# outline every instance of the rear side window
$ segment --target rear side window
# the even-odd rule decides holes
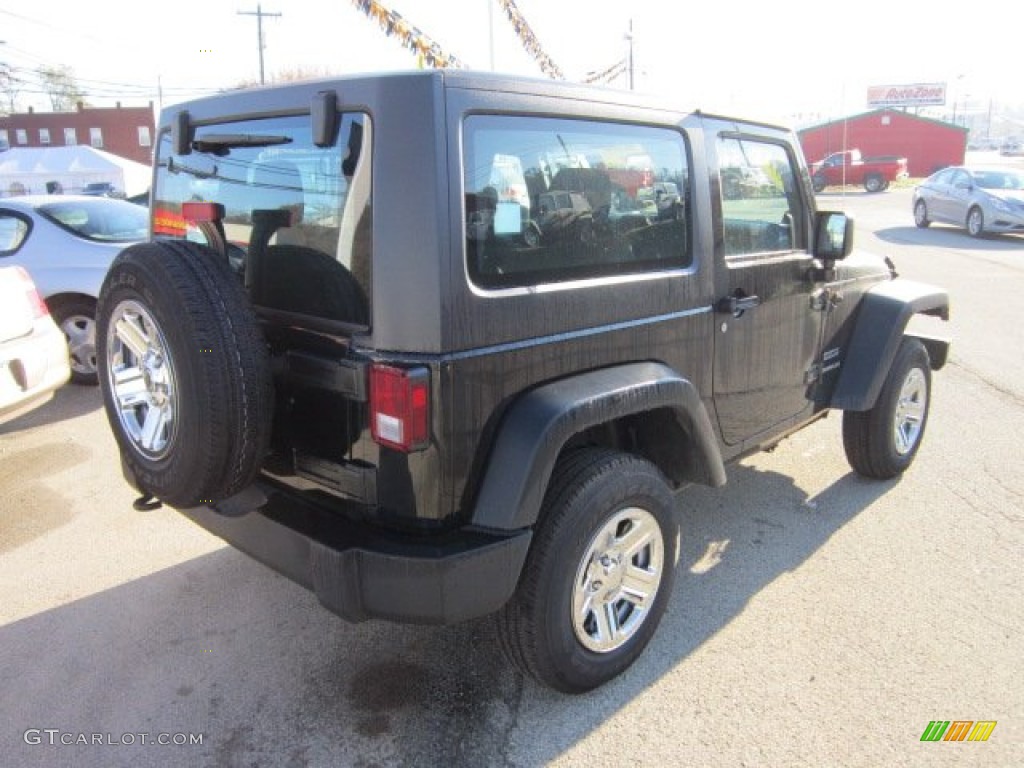
[[[312,144],[309,115],[278,117],[197,127],[190,154],[173,155],[169,133],[163,133],[159,142],[157,180],[152,209],[154,236],[177,237],[210,244],[210,227],[185,219],[182,203],[211,202],[224,206],[223,228],[230,262],[242,277],[255,307],[363,327],[369,326],[372,246],[370,212],[370,122],[363,114],[345,114],[336,145],[324,148]]]
[[[30,227],[29,222],[20,216],[6,212],[0,212],[0,256],[8,255],[18,250],[29,233]]]
[[[118,243],[127,243],[146,239],[149,233],[147,213],[144,208],[122,200],[100,199],[68,202],[56,196],[55,201],[38,207],[40,213],[77,236],[96,241]]]
[[[468,273],[475,283],[486,288],[522,286],[687,267],[691,262],[687,196],[690,179],[683,136],[674,130],[625,124],[510,116],[478,115],[467,118],[464,131],[464,222]]]

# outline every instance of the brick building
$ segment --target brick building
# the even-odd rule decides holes
[[[52,147],[82,145],[93,147],[146,165],[150,165],[155,124],[152,101],[145,107],[123,107],[119,103],[113,108],[86,107],[79,102],[75,111],[61,112],[36,112],[30,108],[28,112],[0,116],[0,147]]]
[[[968,130],[959,126],[893,109],[881,109],[802,129],[798,133],[804,154],[809,163],[820,160],[830,153],[858,148],[864,156],[898,156],[907,158],[909,174],[913,177],[925,177],[942,167],[963,164]]]

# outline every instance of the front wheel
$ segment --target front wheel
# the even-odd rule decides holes
[[[970,236],[977,238],[981,237],[984,233],[984,215],[981,209],[975,206],[971,208],[967,215],[966,228]]]
[[[539,247],[541,239],[539,228],[535,223],[529,222],[524,230],[522,234],[523,240],[526,246],[530,248],[535,248]]]
[[[927,228],[931,223],[928,215],[926,203],[922,200],[918,200],[914,206],[914,217],[915,225],[920,228]]]
[[[812,185],[815,193],[821,193],[827,186],[827,178],[822,174],[815,174],[812,178]]]
[[[905,338],[898,350],[874,407],[867,411],[860,412],[846,411],[843,417],[843,436],[844,448],[850,465],[858,474],[875,479],[889,479],[903,473],[912,463],[923,439],[929,411],[931,372],[930,360],[926,348],[918,339]]]
[[[596,688],[623,672],[639,657],[653,635],[664,612],[672,590],[678,546],[678,527],[674,517],[672,494],[659,470],[647,461],[631,455],[603,449],[589,448],[568,453],[556,466],[545,497],[537,532],[516,594],[497,616],[499,636],[506,655],[514,665],[546,686],[568,693],[580,693]]]

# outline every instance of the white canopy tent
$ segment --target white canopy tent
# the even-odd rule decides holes
[[[129,197],[146,192],[150,186],[151,170],[148,166],[87,146],[73,146],[38,148],[12,148],[0,153],[0,197],[22,194],[44,194],[55,189],[68,193],[78,193],[89,183],[108,182]]]

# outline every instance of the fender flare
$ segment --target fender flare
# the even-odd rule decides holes
[[[713,426],[695,385],[662,363],[642,362],[601,369],[543,385],[523,395],[512,404],[504,416],[491,452],[474,507],[473,524],[484,528],[510,530],[524,529],[536,523],[556,459],[569,439],[584,430],[625,416],[641,414],[656,409],[668,409],[691,440],[694,466],[687,468],[686,477],[713,486],[723,485],[727,479]]]
[[[903,338],[910,318],[915,314],[933,315],[949,321],[949,297],[946,291],[932,286],[907,280],[897,279],[874,286],[866,292],[861,302],[854,329],[845,354],[841,371],[830,401],[830,407],[841,410],[864,411],[873,407]],[[948,356],[949,343],[947,339],[909,334],[921,340],[928,350],[932,368],[937,370],[944,365]]]

